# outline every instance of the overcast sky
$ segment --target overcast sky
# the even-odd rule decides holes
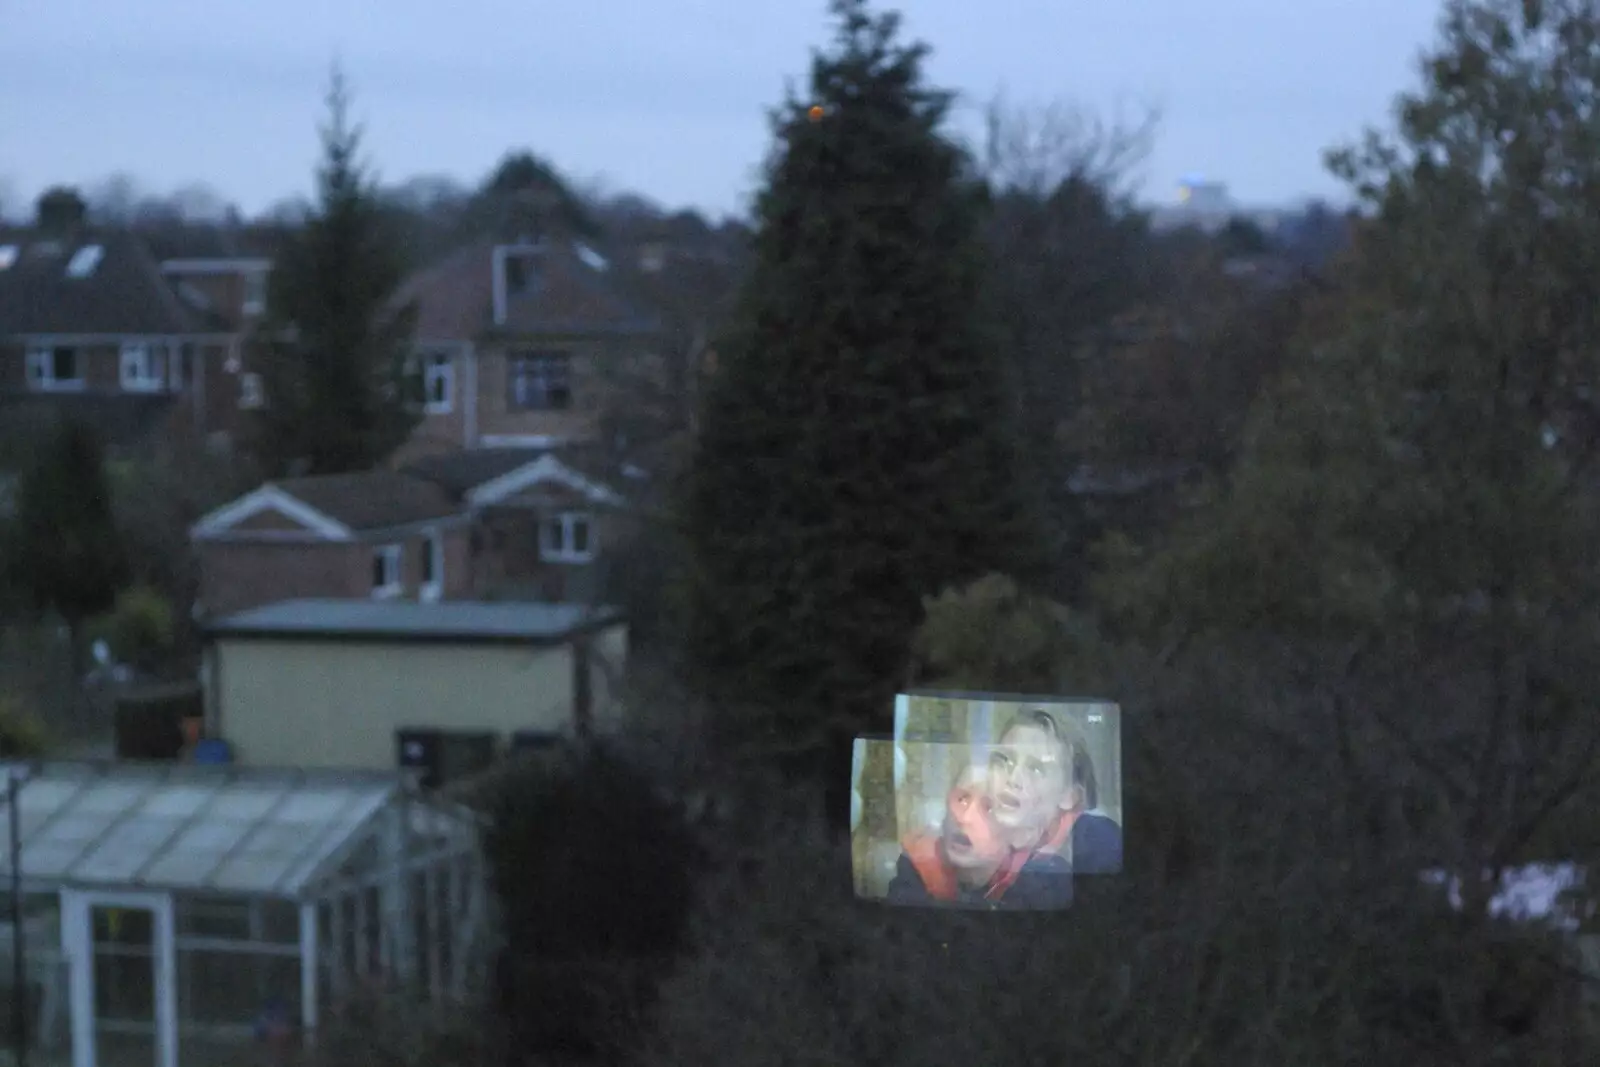
[[[829,39],[826,0],[141,0],[0,0],[0,191],[13,209],[56,181],[87,184],[121,170],[156,192],[203,181],[252,213],[286,196],[308,192],[327,72],[336,53],[350,74],[372,161],[386,180],[438,173],[476,181],[511,147],[530,147],[573,176],[716,214],[743,210],[769,137],[764,110],[781,99],[786,78],[804,79],[811,49]],[[1236,199],[1253,205],[1340,192],[1321,166],[1321,149],[1387,117],[1393,93],[1413,83],[1415,54],[1432,36],[1438,0],[903,0],[909,33],[932,44],[931,77],[971,98],[963,120],[971,130],[978,104],[1002,87],[1016,100],[1066,99],[1108,111],[1120,101],[1154,100],[1164,111],[1159,141],[1145,169],[1147,195],[1162,200],[1191,171],[1227,182]]]

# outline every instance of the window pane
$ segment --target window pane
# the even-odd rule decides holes
[[[508,367],[509,403],[514,408],[538,410],[561,410],[571,406],[570,372],[570,357],[564,353],[528,353],[514,358]]]
[[[578,518],[571,522],[571,533],[572,551],[577,554],[582,554],[587,552],[589,548],[589,524],[586,519]]]
[[[566,549],[565,527],[560,519],[548,520],[544,525],[544,549],[547,553],[556,554],[564,553]]]
[[[435,542],[431,539],[422,542],[422,580],[425,584],[435,581]]]
[[[52,372],[51,377],[58,381],[70,381],[76,379],[76,352],[73,348],[59,347],[53,350],[52,359]]]
[[[381,588],[387,584],[386,575],[386,560],[383,552],[379,551],[374,555],[372,577],[373,588]]]

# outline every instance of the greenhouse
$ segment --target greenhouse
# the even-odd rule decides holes
[[[0,906],[9,1004],[27,1004],[8,1047],[26,1047],[30,1065],[85,1067],[217,1067],[242,1061],[245,1044],[270,1042],[287,1049],[314,1038],[319,1020],[351,993],[378,980],[410,981],[440,999],[463,992],[482,958],[487,906],[476,816],[467,809],[425,798],[399,774],[283,771],[186,764],[74,763],[0,763],[0,785],[15,777],[16,808],[0,820],[0,884],[24,914],[20,947],[10,906]],[[18,948],[26,999],[15,996]]]

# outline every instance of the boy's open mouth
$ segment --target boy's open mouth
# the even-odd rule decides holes
[[[951,844],[961,849],[970,849],[973,845],[972,841],[969,836],[964,833],[957,832],[951,836],[950,841]]]

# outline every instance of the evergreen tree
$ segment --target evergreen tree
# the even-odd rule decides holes
[[[832,52],[814,57],[809,100],[790,99],[772,116],[777,140],[757,207],[755,258],[708,394],[684,511],[695,567],[687,659],[699,688],[721,707],[762,707],[762,715],[724,714],[733,739],[759,735],[805,751],[849,756],[843,737],[887,725],[925,596],[986,573],[1032,568],[1038,551],[1014,476],[1002,366],[980,329],[982,187],[967,153],[940,134],[950,97],[923,84],[924,46],[897,44],[897,17],[870,14],[863,0],[834,0],[839,35]]]
[[[335,68],[328,97],[329,121],[322,133],[324,156],[318,175],[318,206],[280,255],[269,287],[269,315],[259,334],[252,360],[262,375],[265,405],[259,413],[260,448],[267,466],[281,470],[300,463],[308,473],[335,473],[370,468],[403,443],[417,422],[416,382],[408,370],[408,347],[414,317],[410,308],[395,308],[392,298],[403,276],[403,260],[380,196],[358,159],[360,129],[349,118],[350,96],[342,73]]]
[[[102,447],[93,430],[76,419],[64,420],[18,484],[5,559],[10,585],[34,611],[53,610],[69,626],[75,666],[82,666],[82,628],[88,619],[111,608],[129,572],[121,536],[115,521]]]
[[[479,188],[466,209],[463,229],[471,236],[491,235],[503,239],[523,237],[535,239],[573,236],[594,239],[600,235],[600,228],[582,199],[553,165],[530,152],[520,151],[506,154]]]
[[[1226,496],[1178,529],[1169,546],[1118,586],[1126,618],[1170,636],[1206,631],[1295,639],[1310,661],[1335,647],[1344,661],[1334,705],[1353,692],[1339,722],[1347,776],[1374,805],[1402,795],[1416,806],[1403,825],[1462,875],[1468,907],[1482,914],[1493,885],[1478,874],[1531,858],[1588,853],[1595,843],[1573,832],[1600,792],[1600,724],[1590,702],[1600,679],[1599,497],[1593,472],[1600,450],[1595,394],[1600,382],[1600,146],[1592,117],[1600,99],[1600,1],[1451,0],[1419,89],[1400,98],[1398,126],[1332,158],[1370,210],[1342,282],[1343,318],[1293,359],[1254,416],[1247,447]]]

